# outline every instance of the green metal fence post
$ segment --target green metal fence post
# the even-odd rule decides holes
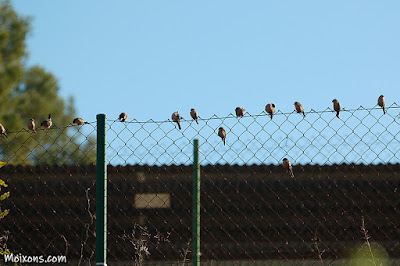
[[[199,152],[199,140],[195,138],[194,143],[194,151],[193,174],[193,204],[192,208],[193,210],[193,214],[192,220],[193,218],[192,229],[193,233],[192,238],[192,255],[193,253],[192,262],[192,266],[200,266],[200,258],[201,254],[200,249],[200,175]]]
[[[97,155],[96,178],[96,251],[95,249],[96,257],[96,265],[107,265],[106,261],[107,257],[107,174],[106,151],[106,120],[107,116],[104,114],[98,114],[96,118],[97,118]]]

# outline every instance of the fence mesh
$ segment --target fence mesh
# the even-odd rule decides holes
[[[0,169],[0,178],[8,185],[7,189],[10,193],[10,197],[1,202],[1,209],[10,209],[9,214],[0,221],[1,245],[2,251],[8,249],[10,253],[25,256],[44,256],[40,259],[47,260],[49,256],[53,256],[50,261],[54,263],[64,261],[63,259],[57,260],[57,256],[66,256],[67,263],[71,265],[81,265],[89,263],[94,258],[95,206],[95,183],[96,177],[95,168],[96,148],[95,143],[96,123],[90,123],[83,127],[73,126],[59,126],[55,125],[50,129],[37,129],[37,134],[23,129],[16,132],[8,132],[8,139],[2,138],[0,147],[2,160],[9,164]],[[18,264],[26,265],[30,260],[21,257],[25,262],[20,260]],[[2,264],[6,263],[2,253]]]
[[[193,139],[200,139],[201,180],[201,259],[203,265],[262,265],[275,263],[279,265],[339,264],[349,263],[363,255],[365,247],[368,262],[398,264],[400,255],[400,234],[398,221],[400,204],[399,192],[400,124],[398,104],[392,104],[385,116],[380,108],[360,108],[342,111],[338,120],[331,109],[307,112],[305,119],[301,114],[277,112],[272,119],[264,113],[253,115],[246,113],[241,119],[231,114],[225,117],[214,116],[206,119],[199,119],[199,124],[187,118],[181,121],[182,131],[171,121],[131,121],[123,123],[113,119],[107,121],[108,197],[108,262],[114,265],[147,265],[167,263],[181,265],[189,262],[191,257],[192,219],[192,181]],[[14,156],[18,156],[14,166],[4,167],[1,172],[12,194],[1,206],[12,210],[1,222],[1,231],[8,231],[7,248],[26,254],[66,254],[70,263],[93,264],[94,240],[95,170],[90,136],[95,133],[95,122],[78,128],[58,128],[58,132],[76,146],[61,145],[56,136],[48,136],[49,131],[39,131],[36,136],[26,132],[18,132],[2,142],[3,161],[12,161]],[[19,134],[35,140],[34,144],[18,149],[11,142],[20,142]],[[288,174],[281,163],[285,156],[293,163],[294,179]],[[224,127],[227,133],[225,146],[217,133],[219,127]],[[52,139],[42,145],[41,136]],[[20,149],[27,149],[29,153],[21,153]]]

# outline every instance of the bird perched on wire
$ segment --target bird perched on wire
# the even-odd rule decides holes
[[[122,112],[119,116],[119,120],[122,122],[125,122],[127,120],[128,116],[126,113]]]
[[[177,110],[176,113],[175,111],[172,115],[172,119],[174,123],[175,121],[178,125],[179,130],[181,130],[180,120],[184,117],[181,117],[179,113],[178,112]]]
[[[88,124],[90,123],[84,121],[84,119],[80,118],[76,118],[73,120],[73,124],[79,125]]]
[[[380,95],[380,97],[378,99],[378,105],[383,109],[383,113],[386,114],[385,107],[385,100],[384,95]]]
[[[51,114],[49,114],[48,117],[49,118],[41,123],[41,127],[45,128],[49,128],[48,129],[52,126],[52,121]]]
[[[338,117],[339,119],[339,114],[341,109],[341,105],[339,101],[337,99],[333,99],[335,100],[332,100],[333,104],[333,107],[336,112],[337,119]]]
[[[193,119],[195,120],[197,124],[199,124],[198,121],[198,115],[197,111],[193,108],[191,108],[190,114]]]
[[[297,102],[295,102],[294,104],[295,106],[295,110],[296,108],[297,113],[302,113],[305,118],[305,115],[304,108],[301,103]]]
[[[0,134],[7,138],[8,138],[7,133],[6,135],[6,130],[2,124],[0,122]]]
[[[219,127],[218,134],[219,138],[220,136],[223,141],[224,145],[225,147],[225,142],[227,133],[226,132],[224,128],[223,127]]]
[[[286,158],[283,159],[283,164],[284,168],[285,168],[292,178],[294,178],[294,174],[292,169],[292,165],[290,161]]]
[[[237,117],[243,117],[244,115],[245,109],[242,107],[236,107],[235,112]]]
[[[33,131],[34,135],[35,134],[37,133],[35,129],[35,121],[34,119],[30,119],[27,124],[28,129],[32,131]]]
[[[271,120],[273,117],[274,112],[275,114],[275,104],[273,103],[268,103],[265,108],[265,110],[269,115],[270,113]]]

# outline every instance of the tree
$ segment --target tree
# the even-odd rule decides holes
[[[0,255],[2,256],[11,254],[10,250],[7,247],[7,239],[8,239],[7,235],[1,235],[0,238]],[[4,212],[0,206],[0,220],[2,219],[9,214],[10,209],[5,209]],[[7,192],[0,195],[0,201],[2,201],[6,199],[10,196],[10,192]],[[0,180],[0,192],[2,187],[8,187],[8,186],[1,178]],[[0,168],[4,166],[5,164],[4,162],[0,162]]]
[[[16,86],[23,76],[24,69],[21,61],[26,57],[26,47],[25,40],[26,36],[29,31],[29,19],[17,15],[12,8],[9,1],[1,1],[0,4],[0,78],[0,98],[6,102],[0,105],[0,112],[2,113],[7,110],[8,98],[12,89]]]
[[[0,95],[2,100],[0,106],[0,121],[10,133],[8,139],[0,138],[0,151],[3,161],[13,164],[83,164],[92,163],[95,157],[94,144],[94,139],[83,134],[80,128],[69,126],[75,116],[75,109],[73,105],[73,97],[66,101],[59,96],[59,87],[55,76],[39,66],[28,67],[24,65],[27,54],[25,40],[30,29],[29,18],[19,16],[13,9],[9,1],[0,1]],[[53,125],[51,129],[39,130],[36,135],[26,130],[26,124],[30,118],[34,118],[38,128],[43,120],[47,119],[48,114],[52,115]]]

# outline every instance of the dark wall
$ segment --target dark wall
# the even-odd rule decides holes
[[[297,166],[293,169],[297,178],[291,179],[281,166],[238,166],[217,165],[202,167],[201,202],[202,259],[236,259],[307,258],[316,257],[315,244],[325,251],[324,256],[335,258],[348,255],[352,248],[363,241],[362,218],[371,240],[379,243],[393,257],[400,257],[398,244],[400,240],[399,219],[400,200],[398,188],[400,184],[399,165],[369,165]],[[9,231],[8,246],[10,250],[24,254],[60,255],[67,253],[68,260],[77,260],[82,256],[85,260],[93,256],[95,221],[91,215],[95,214],[95,167],[8,167],[0,168],[0,177],[10,185],[3,191],[10,191],[12,196],[1,203],[1,208],[11,208],[10,214],[0,222],[0,231]],[[109,260],[134,260],[140,244],[148,246],[150,254],[146,260],[181,260],[191,240],[192,168],[188,166],[127,166],[123,167],[108,167],[108,238]],[[171,208],[149,209],[136,209],[134,203],[135,195],[141,193],[171,193]]]

